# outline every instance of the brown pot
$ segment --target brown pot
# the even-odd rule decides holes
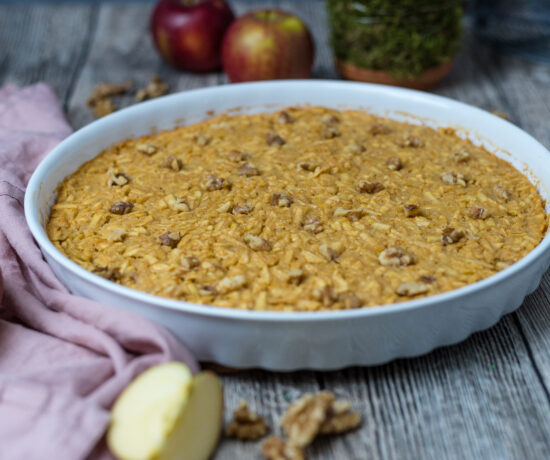
[[[415,77],[409,78],[396,78],[391,76],[387,71],[370,69],[358,67],[348,62],[342,61],[336,59],[336,66],[339,73],[346,79],[365,82],[376,83],[404,87],[421,90],[428,90],[433,88],[438,85],[445,76],[450,72],[452,65],[452,59],[438,66],[430,68]]]

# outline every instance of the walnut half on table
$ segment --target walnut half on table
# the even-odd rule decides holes
[[[298,400],[291,404],[281,419],[280,423],[287,438],[283,439],[276,436],[271,436],[265,440],[262,446],[262,453],[267,460],[305,460],[304,448],[313,442],[318,435],[340,434],[350,431],[358,427],[362,421],[359,413],[351,410],[351,402],[338,399],[331,392],[323,391],[316,394],[305,394]]]
[[[360,414],[351,410],[351,402],[343,400],[338,400],[331,392],[323,391],[316,394],[305,394],[297,401],[291,404],[281,420],[281,426],[292,444],[303,447],[308,445],[320,434],[337,434],[346,432],[358,427],[361,422]]]
[[[97,85],[90,94],[87,104],[91,109],[95,117],[98,118],[105,116],[117,110],[113,97],[122,95],[127,93],[133,88],[133,82],[130,80],[120,83],[102,82]],[[168,94],[170,86],[156,75],[153,75],[146,87],[138,90],[135,95],[136,102],[140,102]]]
[[[238,407],[233,414],[233,419],[227,426],[225,432],[227,437],[243,440],[256,440],[266,435],[269,429],[264,419],[256,413],[250,410],[246,401],[241,400]]]

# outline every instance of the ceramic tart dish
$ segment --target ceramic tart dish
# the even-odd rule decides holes
[[[496,322],[502,315],[515,309],[538,284],[550,261],[544,206],[550,185],[547,150],[522,130],[487,112],[439,96],[377,85],[324,81],[288,81],[239,84],[198,90],[166,97],[124,110],[93,123],[67,138],[42,161],[30,181],[25,202],[27,221],[43,253],[59,278],[76,294],[140,313],[168,327],[200,358],[231,366],[289,370],[302,368],[327,369],[377,364],[399,357],[419,355],[439,346],[455,343]],[[235,261],[215,245],[237,253]],[[219,260],[233,260],[221,269]],[[129,212],[118,212],[125,202]]]

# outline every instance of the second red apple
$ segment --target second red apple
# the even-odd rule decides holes
[[[301,19],[291,14],[280,10],[260,10],[250,12],[233,22],[224,35],[222,46],[222,61],[223,67],[231,82],[278,79],[305,78],[310,77],[314,56],[314,46],[310,31]]]

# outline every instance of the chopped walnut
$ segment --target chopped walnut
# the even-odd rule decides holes
[[[366,149],[363,145],[357,144],[353,143],[355,144],[349,144],[344,147],[344,152],[349,153],[356,155],[362,153],[366,151]]]
[[[169,92],[169,85],[162,80],[156,75],[153,75],[150,80],[149,84],[144,88],[137,91],[135,97],[136,102],[140,102],[165,95]]]
[[[322,132],[322,137],[325,139],[332,139],[341,136],[341,132],[340,131],[336,126],[328,125],[327,127],[326,125]]]
[[[345,307],[349,309],[353,309],[360,308],[363,304],[362,300],[354,294],[350,294],[344,297],[344,303]]]
[[[400,144],[404,147],[406,147],[419,148],[425,146],[424,141],[417,137],[413,135],[408,134],[406,135],[405,135],[402,143]]]
[[[117,110],[116,106],[111,98],[104,98],[99,100],[93,105],[92,112],[96,118],[100,118],[112,113]]]
[[[247,281],[244,275],[238,275],[231,277],[226,277],[219,281],[216,287],[217,293],[223,294],[237,290],[246,285]]]
[[[318,301],[322,302],[323,306],[328,308],[339,300],[338,296],[334,290],[330,285],[326,285],[323,289],[317,289],[313,291],[313,297]]]
[[[382,251],[379,255],[378,259],[381,265],[394,267],[405,266],[411,265],[415,263],[415,256],[402,248],[398,246],[393,246]]]
[[[325,114],[325,115],[321,117],[321,123],[330,125],[331,124],[335,124],[340,122],[340,120],[336,115],[332,114]]]
[[[320,427],[319,434],[327,435],[330,434],[338,434],[350,431],[358,427],[361,422],[361,417],[359,413],[351,410],[351,402],[344,400],[335,400],[330,405],[327,411],[326,418]]]
[[[247,234],[244,238],[245,243],[252,249],[256,251],[269,251],[272,249],[272,245],[268,241],[261,237],[251,234]]]
[[[176,172],[180,171],[182,169],[183,165],[182,161],[173,155],[169,155],[163,164],[163,167],[170,169],[171,169]]]
[[[159,236],[160,244],[164,246],[168,246],[172,248],[178,247],[177,246],[181,238],[178,232],[167,232]]]
[[[216,295],[217,293],[216,287],[214,286],[208,285],[204,285],[199,289],[199,293],[202,295],[208,296],[209,295]]]
[[[254,206],[246,203],[241,205],[237,205],[232,208],[231,212],[235,215],[239,214],[246,215],[250,214],[254,208]]]
[[[406,217],[416,217],[422,215],[422,211],[420,207],[418,205],[412,204],[406,204],[408,205],[404,205],[404,213]]]
[[[302,170],[306,171],[313,172],[318,168],[318,165],[315,164],[310,162],[302,161],[304,162],[299,162],[297,165],[297,169],[298,171]]]
[[[327,413],[331,405],[335,399],[331,393],[325,391],[315,394],[305,394],[298,400],[291,404],[281,419],[281,426],[288,437],[290,443],[297,446],[304,447],[310,444],[318,434],[322,425],[327,418]]]
[[[356,209],[358,210],[352,210],[346,214],[346,216],[350,222],[355,222],[359,220],[366,215],[365,211],[361,209]]]
[[[200,262],[198,258],[195,256],[184,256],[180,259],[180,263],[185,271],[189,271],[200,266]]]
[[[126,229],[125,228],[108,226],[110,227],[104,227],[102,231],[103,235],[110,241],[116,242],[117,241],[123,241],[127,235],[128,233]]]
[[[324,229],[322,225],[319,217],[315,216],[310,216],[305,219],[302,224],[304,230],[305,230],[313,234],[317,234],[323,231]]]
[[[429,285],[424,283],[412,282],[405,282],[400,284],[396,290],[396,293],[400,296],[413,296],[425,293],[429,290]]]
[[[276,436],[271,436],[265,440],[262,445],[262,455],[268,460],[305,460],[305,456],[301,447],[294,445],[289,441],[284,441],[280,438]]]
[[[238,150],[232,150],[228,152],[227,156],[230,161],[235,162],[239,162],[246,161],[249,157],[247,154]]]
[[[87,101],[88,106],[93,107],[97,105],[97,103],[104,99],[109,98],[113,96],[124,94],[132,88],[133,82],[131,81],[126,81],[120,84],[105,82],[103,82],[97,85],[91,93]]]
[[[116,202],[111,205],[110,209],[110,213],[120,215],[127,214],[131,212],[134,206],[133,203],[129,202]]]
[[[338,207],[334,212],[334,216],[337,217],[343,216],[347,218],[352,222],[358,221],[359,220],[366,215],[366,211],[360,208],[348,210],[341,207]]]
[[[117,174],[113,174],[109,177],[107,182],[108,186],[122,186],[128,184],[130,180],[128,176],[126,174],[122,173],[115,173]]]
[[[221,213],[227,213],[232,211],[234,206],[232,202],[229,201],[229,202],[224,203],[224,204],[217,208],[217,211]]]
[[[472,207],[469,211],[468,215],[472,218],[477,219],[486,219],[491,216],[490,215],[489,211],[487,209],[479,207]]]
[[[457,173],[453,171],[449,171],[444,173],[441,175],[441,180],[446,183],[451,184],[458,184],[462,186],[462,187],[466,187],[467,183],[467,179],[465,177],[462,173]]]
[[[230,188],[229,182],[225,179],[217,177],[211,174],[207,175],[203,184],[204,189],[208,191],[215,191]]]
[[[511,199],[511,194],[500,184],[496,184],[493,188],[493,190],[495,194],[498,198],[501,198],[507,201]]]
[[[369,133],[373,135],[389,134],[391,131],[387,126],[381,123],[373,123],[369,128]]]
[[[469,161],[471,157],[469,152],[464,148],[461,148],[451,154],[451,158],[458,163],[460,163]]]
[[[260,175],[260,171],[257,167],[250,163],[244,163],[238,170],[238,174],[241,175],[248,177],[256,176]]]
[[[233,413],[233,419],[226,428],[225,433],[227,437],[240,439],[241,440],[256,440],[266,435],[268,431],[268,427],[264,419],[256,413],[249,410],[246,400],[241,400],[238,408]]]
[[[211,141],[211,137],[203,135],[202,133],[199,133],[197,136],[196,140],[198,145],[203,146],[204,146],[208,145]]]
[[[361,193],[374,194],[379,192],[385,189],[385,187],[383,184],[376,182],[371,183],[365,181],[361,181],[358,185],[358,191]]]
[[[420,277],[419,280],[424,283],[434,283],[436,280],[436,278],[432,276],[428,276],[424,275]]]
[[[286,142],[280,135],[274,132],[269,132],[266,137],[266,143],[270,146],[274,145],[281,146],[285,144]]]
[[[158,147],[152,144],[148,143],[140,143],[136,145],[136,150],[139,152],[149,156],[154,154],[159,151]]]
[[[464,232],[461,230],[457,230],[451,227],[448,227],[443,230],[442,234],[441,239],[443,246],[456,243],[465,236]]]
[[[98,267],[92,270],[92,273],[102,277],[111,281],[117,281],[121,279],[121,274],[119,269],[117,268],[110,268],[106,266],[104,267]]]
[[[344,250],[343,244],[339,242],[330,244],[330,246],[326,244],[322,244],[319,249],[321,253],[329,262],[334,261],[340,257]]]
[[[287,112],[286,111],[282,111],[280,112],[279,112],[277,117],[277,121],[282,124],[289,124],[294,122],[295,121],[293,117]]]
[[[388,169],[392,170],[397,171],[401,170],[403,168],[403,164],[401,159],[397,157],[392,157],[387,160],[386,164],[388,168]]]
[[[275,206],[284,207],[289,207],[291,206],[293,202],[293,198],[289,195],[285,193],[279,193],[272,195],[271,201],[271,205]]]
[[[169,208],[175,211],[180,212],[189,212],[191,209],[185,198],[181,197],[175,197],[171,195],[168,195],[165,199],[166,202]]]
[[[300,285],[304,278],[304,274],[303,270],[299,269],[293,269],[289,271],[287,279],[288,283],[296,285]]]

